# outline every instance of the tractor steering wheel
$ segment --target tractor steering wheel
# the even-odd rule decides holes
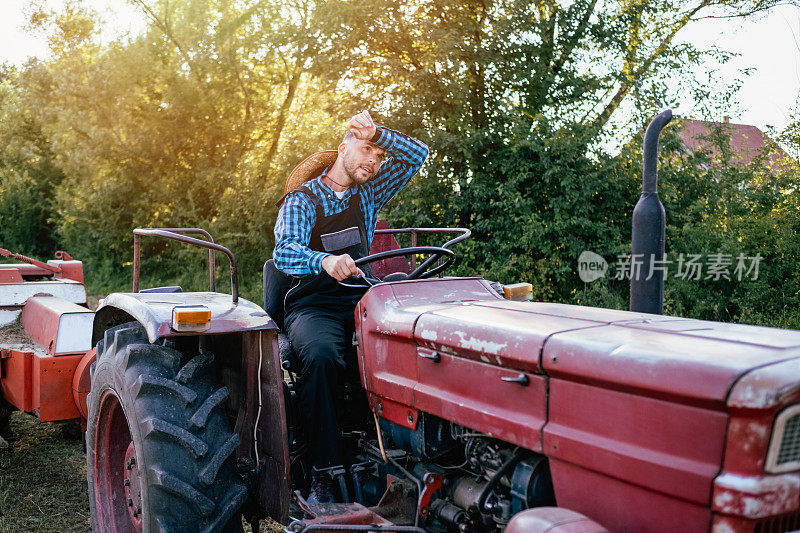
[[[453,251],[447,248],[432,246],[413,246],[415,247],[402,248],[380,252],[363,257],[355,261],[356,266],[360,266],[373,263],[377,261],[394,257],[425,253],[429,253],[433,255],[408,274],[406,279],[422,279],[431,277],[445,270],[451,266],[455,260],[455,255]],[[358,275],[347,279],[353,279],[358,281],[358,284],[353,284],[340,281],[339,284],[350,288],[367,288],[381,282],[380,280]],[[446,256],[446,260],[441,264],[429,269],[430,265],[442,258]]]

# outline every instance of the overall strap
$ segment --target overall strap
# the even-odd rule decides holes
[[[350,201],[348,205],[348,209],[352,208],[355,206],[357,206],[361,213],[362,220],[365,212],[363,204],[363,198],[360,193],[360,187],[357,186],[355,191],[351,194]],[[358,203],[354,204],[354,202],[355,201]]]
[[[313,202],[311,203],[315,206],[317,221],[324,216],[324,211],[320,201],[317,197],[309,188],[303,185],[291,191],[290,191],[281,197],[275,204],[276,207],[280,207],[287,197],[295,192],[299,192],[304,194]]]
[[[321,202],[317,196],[307,187],[303,185],[294,190],[306,195],[312,202],[315,207],[316,213],[316,219],[319,220],[324,216],[324,210]]]
[[[364,203],[363,197],[360,193],[360,187],[356,187],[356,191],[351,194],[348,210],[354,209],[357,210],[356,223],[360,233],[364,249],[363,250],[364,255],[368,255],[369,251],[367,241],[367,231],[366,227]]]

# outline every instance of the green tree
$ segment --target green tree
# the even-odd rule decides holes
[[[357,95],[376,102],[404,128],[426,140],[434,149],[424,174],[412,183],[386,212],[396,225],[437,225],[470,227],[475,232],[462,268],[503,281],[531,280],[537,298],[578,301],[582,288],[575,274],[575,262],[581,250],[592,249],[621,254],[630,238],[630,214],[640,190],[641,152],[614,158],[603,150],[609,136],[621,133],[609,123],[627,99],[634,107],[634,132],[671,97],[666,82],[711,58],[723,60],[728,56],[719,50],[702,51],[677,41],[675,36],[691,21],[710,16],[745,17],[770,8],[775,2],[668,1],[599,3],[590,0],[565,3],[504,1],[412,2],[362,0],[345,16],[352,26],[350,45],[362,54],[348,71],[348,79]],[[686,79],[686,85],[702,96],[711,93],[710,87]],[[723,103],[730,93],[725,91],[715,101]]]
[[[288,9],[279,2],[263,2],[247,7],[188,0],[171,4],[135,2],[152,21],[143,35],[100,46],[93,13],[74,2],[61,12],[40,11],[34,20],[51,35],[53,59],[48,62],[37,105],[47,116],[48,133],[59,140],[57,154],[67,177],[57,193],[58,231],[66,246],[91,263],[119,266],[130,262],[131,230],[137,226],[201,226],[210,229],[216,238],[240,252],[241,270],[255,273],[271,251],[276,199],[281,195],[284,176],[301,155],[329,145],[338,134],[331,111],[339,104],[336,95],[328,99],[323,91],[336,83],[336,69],[327,65],[337,51],[324,34],[324,3],[306,2]],[[186,258],[203,257],[167,243],[146,243],[145,254],[158,256],[155,267],[162,277],[184,276]],[[129,280],[130,270],[116,267],[106,275]],[[319,28],[316,36],[307,33],[309,23]],[[324,46],[329,54],[319,55]]]
[[[463,246],[458,271],[511,282],[534,281],[536,298],[627,307],[627,283],[581,284],[575,272],[577,256],[584,248],[612,256],[628,252],[631,213],[640,189],[640,138],[622,144],[621,154],[608,154],[609,139],[622,133],[617,128],[621,108],[633,109],[631,131],[643,130],[647,118],[672,98],[668,83],[677,73],[691,71],[707,59],[725,60],[723,51],[702,52],[675,39],[686,23],[708,16],[744,17],[768,9],[776,0],[676,0],[600,2],[579,0],[576,3],[458,0],[208,2],[207,0],[130,0],[149,22],[142,34],[110,41],[101,38],[97,15],[79,0],[54,13],[40,1],[30,22],[51,38],[52,58],[8,71],[0,84],[0,205],[3,243],[19,243],[20,250],[49,254],[56,242],[86,262],[88,280],[104,279],[102,291],[126,288],[130,279],[131,231],[135,226],[203,226],[238,254],[245,295],[258,300],[260,264],[272,253],[272,229],[286,173],[308,153],[337,145],[344,121],[355,109],[372,108],[382,122],[421,138],[433,148],[425,169],[385,212],[395,225],[470,226],[475,237]],[[661,193],[668,211],[668,251],[672,255],[689,251],[762,253],[765,285],[669,282],[666,289],[669,312],[724,320],[791,321],[780,317],[797,293],[791,284],[777,282],[796,266],[797,188],[791,171],[777,173],[761,160],[746,169],[731,167],[721,143],[720,157],[706,153],[687,154],[669,127],[663,140]],[[145,241],[145,283],[181,282],[189,288],[203,288],[205,254],[172,243]],[[710,109],[724,104],[732,92],[677,74],[677,78],[698,96],[708,96]],[[797,128],[787,130],[782,141],[797,143]]]
[[[30,79],[39,69],[41,65],[33,64],[23,76],[14,68],[4,66],[0,72],[0,246],[19,253],[37,256],[51,256],[57,247],[53,224],[53,201],[55,192],[63,179],[63,174],[55,159],[49,138],[44,134],[40,118],[35,112],[27,85]]]
[[[778,146],[769,145],[767,151],[746,166],[732,164],[729,130],[722,125],[711,129],[707,137],[708,149],[690,152],[683,145],[678,134],[680,120],[663,131],[660,148],[659,191],[667,215],[666,242],[668,274],[665,281],[665,313],[711,320],[752,323],[794,328],[800,327],[800,313],[796,312],[800,289],[800,281],[795,274],[800,265],[798,234],[800,226],[798,163],[790,158],[777,165],[768,163]],[[612,279],[587,285],[576,293],[583,304],[628,308],[629,281]],[[629,174],[632,181],[638,178],[642,137],[637,137],[611,163],[618,171]],[[686,263],[695,254],[702,270],[678,277],[679,267],[687,274]],[[718,277],[707,269],[716,256],[725,274]],[[630,254],[629,240],[607,258],[615,261],[614,254]],[[631,225],[627,221],[628,237]]]

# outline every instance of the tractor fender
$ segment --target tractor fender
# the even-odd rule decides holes
[[[259,306],[243,298],[234,303],[230,295],[212,292],[160,293],[139,292],[139,293],[112,293],[102,301],[96,312],[93,326],[92,343],[93,347],[103,336],[105,331],[124,322],[137,321],[143,326],[150,342],[166,337],[217,334],[274,329],[279,329],[271,317]],[[206,328],[196,331],[177,331],[172,328],[172,314],[175,307],[199,305],[207,307],[211,312],[211,320]]]
[[[506,533],[608,533],[608,530],[594,521],[579,513],[565,508],[557,507],[537,507],[520,512],[513,516],[505,529]]]

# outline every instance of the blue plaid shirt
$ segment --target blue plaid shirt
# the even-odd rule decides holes
[[[386,150],[387,156],[376,175],[360,188],[367,232],[367,247],[371,245],[378,212],[390,199],[406,185],[423,164],[428,154],[428,147],[420,141],[391,129],[380,127],[378,140],[374,143]],[[280,210],[274,231],[276,244],[273,255],[277,268],[290,275],[301,276],[320,273],[322,260],[330,253],[312,251],[308,246],[316,219],[316,210],[311,200],[306,194],[289,194]],[[320,201],[325,217],[347,210],[353,192],[357,190],[355,186],[346,191],[340,200],[331,188],[322,181],[328,170],[327,168],[321,175],[305,184]]]

